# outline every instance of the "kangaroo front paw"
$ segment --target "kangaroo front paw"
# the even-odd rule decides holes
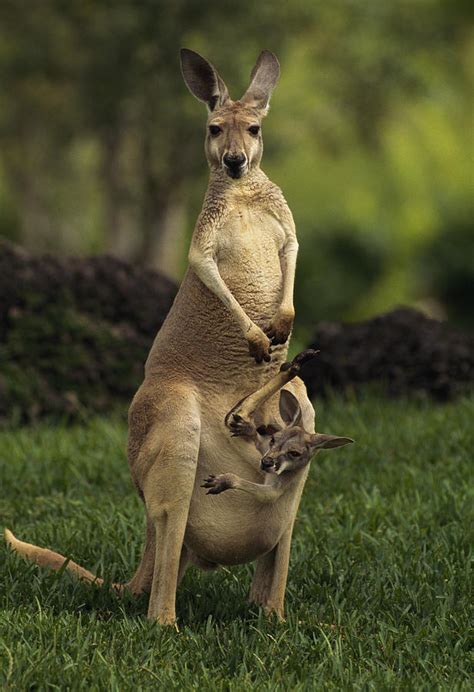
[[[270,340],[266,334],[257,325],[253,324],[247,332],[246,337],[249,347],[249,355],[255,359],[256,363],[269,362],[271,359],[271,345]]]
[[[213,475],[209,475],[204,481],[201,487],[208,488],[208,492],[205,494],[219,494],[226,490],[233,488],[232,475],[230,474],[222,474],[217,476]]]
[[[272,320],[269,326],[264,331],[271,341],[272,345],[284,344],[287,341],[292,329],[294,318],[294,310],[285,310],[279,309]]]

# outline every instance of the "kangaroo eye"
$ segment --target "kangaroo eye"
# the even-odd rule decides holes
[[[209,127],[209,131],[211,135],[211,136],[215,137],[219,135],[222,131],[221,127],[220,127],[217,125],[210,125]]]
[[[253,125],[248,128],[248,132],[254,136],[257,136],[260,130],[260,126],[256,125]]]
[[[295,450],[293,450],[289,452],[289,456],[293,457],[294,458],[301,456],[301,453]]]

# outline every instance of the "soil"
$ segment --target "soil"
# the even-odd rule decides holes
[[[474,389],[474,336],[460,331],[445,323],[428,317],[421,312],[408,308],[400,308],[355,325],[336,322],[324,322],[317,326],[309,347],[320,350],[320,355],[303,367],[302,376],[308,388],[310,396],[325,394],[334,390],[356,390],[368,383],[375,383],[390,395],[428,396],[439,401],[446,401]]]
[[[48,414],[72,417],[87,411],[108,411],[119,403],[129,403],[143,377],[143,368],[149,349],[169,310],[176,294],[177,286],[159,273],[134,266],[109,256],[99,256],[85,259],[36,256],[5,242],[0,242],[0,422],[31,421]],[[321,350],[319,356],[303,366],[302,375],[311,396],[324,395],[334,390],[355,390],[372,382],[390,395],[427,396],[444,402],[474,388],[474,337],[412,309],[401,308],[359,324],[319,323],[309,347]]]
[[[74,414],[86,408],[99,411],[106,410],[120,400],[129,401],[143,377],[143,366],[151,344],[170,308],[178,287],[159,273],[128,264],[110,256],[100,256],[89,258],[59,258],[48,255],[36,256],[6,242],[0,242],[0,411],[0,419],[32,420],[45,414]]]

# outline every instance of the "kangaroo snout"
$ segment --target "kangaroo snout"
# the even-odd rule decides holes
[[[245,154],[241,153],[235,154],[226,153],[223,157],[223,163],[227,173],[232,177],[237,178],[242,175],[243,169],[247,161]]]

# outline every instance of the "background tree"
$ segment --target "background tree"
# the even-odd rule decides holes
[[[470,4],[461,0],[380,1],[376,0],[293,1],[289,3],[176,0],[67,0],[2,0],[0,10],[0,233],[35,250],[84,254],[107,251],[137,263],[156,266],[178,279],[183,269],[187,241],[203,195],[206,173],[202,148],[204,111],[188,94],[179,73],[178,50],[182,44],[204,53],[219,67],[236,98],[245,90],[251,65],[262,46],[275,50],[283,65],[281,82],[273,97],[272,112],[265,125],[265,169],[283,188],[296,217],[301,244],[297,290],[298,328],[310,330],[317,319],[363,317],[401,302],[420,304],[469,325],[473,313],[452,286],[460,266],[443,247],[461,247],[462,258],[472,252],[471,162],[472,128],[469,89],[474,44]],[[474,281],[470,263],[463,264],[463,287]]]

